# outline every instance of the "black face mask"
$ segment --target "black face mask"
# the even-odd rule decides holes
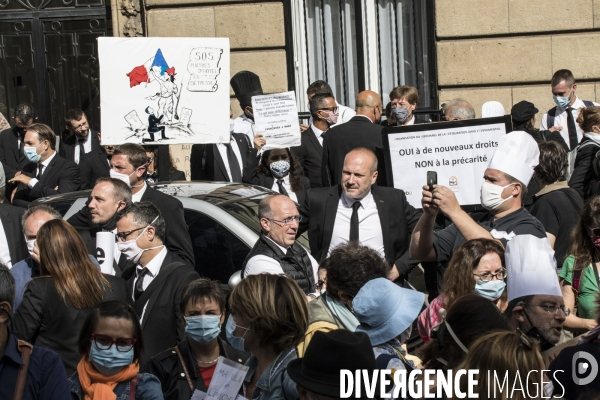
[[[117,212],[114,213],[108,220],[105,224],[101,225],[101,228],[106,231],[113,231],[116,227],[116,214]]]
[[[533,325],[527,313],[523,307],[523,312],[527,319],[527,320],[531,327],[525,334],[529,337],[535,338],[539,341],[540,345],[540,351],[544,351],[554,347],[554,346],[545,339],[540,332],[537,327]],[[520,329],[520,323],[519,326]]]

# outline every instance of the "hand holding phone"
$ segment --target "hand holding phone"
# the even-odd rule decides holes
[[[428,171],[427,174],[427,183],[430,192],[433,192],[434,187],[432,186],[437,185],[437,172],[435,171]]]

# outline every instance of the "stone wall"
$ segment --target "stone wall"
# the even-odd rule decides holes
[[[567,2],[556,0],[436,0],[437,66],[440,104],[455,97],[462,97],[474,106],[479,117],[484,101],[495,100],[501,102],[509,114],[512,105],[522,100],[532,101],[540,111],[538,122],[543,112],[554,106],[549,82],[554,71],[565,68],[573,72],[578,82],[577,94],[583,100],[600,101],[600,0],[572,0]]]

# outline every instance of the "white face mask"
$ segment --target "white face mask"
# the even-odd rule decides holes
[[[508,187],[515,184],[513,183],[503,187],[484,181],[481,188],[481,205],[488,210],[494,210],[501,206],[505,202],[509,200],[513,196],[503,199],[501,195],[503,190]]]
[[[26,243],[28,251],[31,257],[33,257],[35,243],[36,239],[32,239],[30,240],[26,240]]]
[[[117,242],[117,246],[120,252],[130,261],[137,264],[142,256],[143,252],[154,249],[159,248],[165,246],[163,245],[156,246],[149,248],[143,249],[138,246],[137,241],[143,234],[147,228],[153,224],[157,220],[158,216],[151,222],[151,224],[144,228],[138,237],[124,242]]]
[[[130,177],[133,173],[129,175],[121,173],[118,172],[112,169],[110,169],[109,173],[111,178],[120,180],[127,184],[127,186],[131,188],[132,186],[130,181]]]

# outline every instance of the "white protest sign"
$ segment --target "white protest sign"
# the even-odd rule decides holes
[[[142,37],[136,38],[102,37],[98,39],[100,75],[102,144],[116,145],[126,143],[183,144],[208,143],[224,143],[230,141],[229,122],[230,100],[229,90],[230,52],[228,38],[176,38]]]
[[[101,272],[107,274],[111,275],[115,275],[115,271],[113,265],[114,256],[115,248],[115,234],[111,232],[96,232],[96,258],[101,269]]]
[[[301,144],[301,134],[294,90],[284,93],[255,96],[252,97],[252,106],[256,129],[256,133],[264,135],[267,144],[262,148],[265,150],[298,146]]]
[[[424,126],[420,126],[421,131],[394,133],[388,133],[389,151],[386,155],[391,163],[393,187],[404,190],[408,201],[414,208],[421,208],[422,188],[427,182],[427,171],[436,171],[438,184],[448,187],[455,193],[460,205],[480,204],[480,193],[484,172],[498,145],[499,139],[506,134],[506,124],[498,123],[448,128],[449,123],[435,124],[427,124],[427,130],[423,130]]]
[[[218,361],[211,381],[207,391],[207,395],[205,400],[212,400],[235,399],[236,398],[243,383],[249,368],[246,366],[220,356]]]

